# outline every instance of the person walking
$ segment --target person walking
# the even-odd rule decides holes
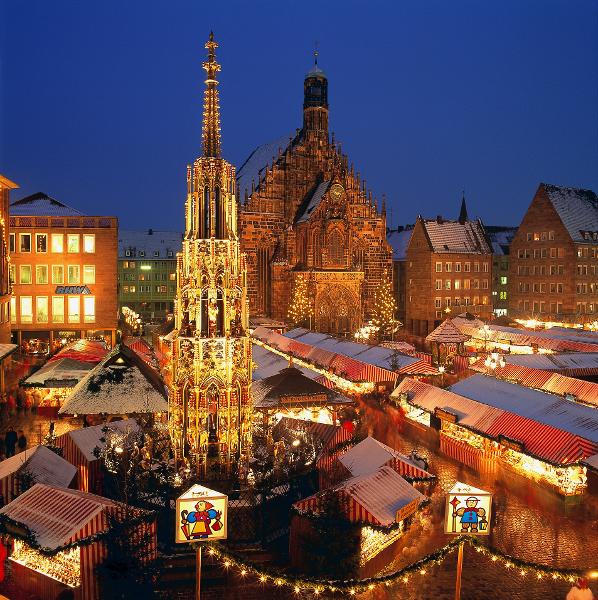
[[[17,444],[19,453],[27,449],[27,439],[25,435],[23,430],[19,430]]]
[[[17,434],[12,426],[10,426],[5,436],[6,454],[7,459],[8,458],[15,455],[15,449],[18,439]]]

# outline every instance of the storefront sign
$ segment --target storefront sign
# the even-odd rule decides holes
[[[492,497],[490,493],[457,481],[453,488],[447,495],[445,522],[445,533],[458,535],[463,534],[488,535],[490,531]]]
[[[71,295],[82,294],[91,294],[91,292],[87,285],[82,286],[57,286],[55,290],[55,294],[67,294]]]
[[[226,539],[227,535],[227,517],[228,497],[218,492],[196,484],[179,497],[176,502],[175,537],[176,543],[185,543],[199,541],[208,541]]]
[[[453,423],[457,423],[458,418],[456,414],[446,410],[436,407],[434,413],[436,417],[448,422]]]
[[[498,440],[500,444],[509,449],[519,452],[523,452],[524,448],[524,443],[517,440],[511,439],[503,435],[499,435]]]

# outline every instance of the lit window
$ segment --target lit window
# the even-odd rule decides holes
[[[80,323],[80,296],[68,296],[68,323]]]
[[[32,284],[32,270],[31,265],[20,265],[20,276],[19,280],[21,284]]]
[[[38,296],[36,299],[36,321],[39,323],[48,323],[48,297],[42,297]]]
[[[171,281],[175,281],[176,279],[176,273],[171,273],[169,274],[169,278]]]
[[[64,296],[53,296],[52,299],[52,323],[63,323],[65,314],[64,311]]]
[[[19,248],[20,252],[28,253],[31,252],[31,234],[27,233],[19,234]]]
[[[17,320],[16,315],[17,317],[16,304],[16,297],[12,296],[10,300],[10,317],[11,323],[15,324]]]
[[[84,314],[84,323],[91,323],[95,322],[95,296],[83,296]]]
[[[64,265],[52,265],[52,284],[64,284]]]
[[[95,265],[83,265],[83,284],[95,284]]]
[[[83,253],[95,253],[95,234],[83,234]]]
[[[131,285],[130,288],[130,293],[136,293],[136,287],[135,285]]]
[[[68,265],[68,278],[67,280],[68,284],[80,284],[80,269],[79,265]]]
[[[64,249],[64,234],[55,234],[54,232],[51,236],[51,249],[53,253],[63,253]]]
[[[9,273],[10,283],[13,284],[16,282],[16,265],[14,264],[10,264],[9,269]]]
[[[20,296],[20,319],[21,323],[32,323],[33,319],[33,311],[32,296]]]
[[[436,272],[442,272],[442,263],[440,262],[436,262],[435,268],[436,270]]]
[[[46,253],[47,251],[47,234],[43,233],[42,234],[38,233],[35,235],[36,243],[36,252],[39,253]]]
[[[507,285],[507,276],[502,276],[501,275],[500,280],[501,285]]]
[[[79,253],[80,249],[79,248],[79,244],[80,238],[79,234],[67,234],[67,253]]]
[[[36,284],[48,284],[48,269],[47,265],[36,265]]]

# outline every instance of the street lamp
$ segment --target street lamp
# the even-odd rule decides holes
[[[442,365],[438,367],[439,372],[441,375],[441,387],[445,386],[444,385],[444,374],[446,369],[444,365]]]
[[[482,329],[484,336],[484,352],[487,352],[487,344],[489,336],[491,330],[488,324],[484,324],[482,328]]]
[[[484,362],[485,366],[490,369],[495,370],[499,367],[504,369],[506,362],[502,356],[497,353],[493,353],[488,355]]]

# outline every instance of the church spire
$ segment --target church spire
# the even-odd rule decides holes
[[[461,206],[458,220],[460,224],[464,224],[467,220],[468,222],[468,214],[467,210],[465,196],[463,191]]]
[[[208,50],[208,59],[202,65],[206,72],[207,76],[205,81],[206,87],[204,94],[203,120],[202,127],[202,139],[203,153],[204,157],[220,157],[220,125],[219,96],[217,88],[218,82],[216,78],[217,72],[221,70],[221,66],[216,60],[215,50],[218,46],[212,31],[204,47]]]

